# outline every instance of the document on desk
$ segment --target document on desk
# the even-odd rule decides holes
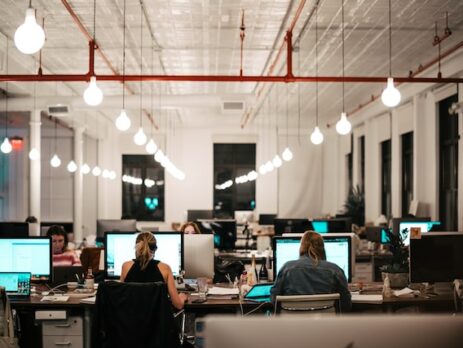
[[[352,303],[373,303],[380,304],[383,302],[383,298],[382,294],[365,294],[351,293],[352,298],[351,296]]]
[[[80,303],[91,304],[95,304],[96,298],[96,296],[91,297],[85,298],[84,298],[80,300]]]
[[[231,288],[217,287],[213,287],[209,289],[208,290],[208,295],[216,296],[220,296],[222,295],[226,296],[233,295],[239,295],[239,289],[237,288]]]
[[[69,298],[69,296],[56,295],[53,295],[49,296],[43,296],[41,300],[41,302],[67,302]]]

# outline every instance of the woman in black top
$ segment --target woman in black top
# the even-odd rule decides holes
[[[172,303],[177,309],[182,309],[187,298],[186,294],[178,294],[172,272],[170,266],[157,260],[154,260],[154,255],[157,248],[156,240],[153,234],[149,232],[142,232],[137,236],[135,250],[136,259],[125,262],[122,266],[122,270],[120,280],[123,282],[156,282],[161,281],[166,283]]]

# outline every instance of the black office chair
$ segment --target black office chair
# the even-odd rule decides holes
[[[175,322],[171,304],[168,298],[167,285],[161,282],[151,283],[135,283],[103,282],[99,286],[96,298],[92,330],[92,346],[106,348],[132,347],[139,348],[159,348],[170,347],[175,348],[181,346],[177,327]]]
[[[19,347],[18,340],[15,336],[14,321],[11,308],[10,303],[8,298],[4,287],[0,287],[0,347],[8,347],[15,348]]]

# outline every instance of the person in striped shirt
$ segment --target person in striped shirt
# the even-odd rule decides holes
[[[52,225],[47,232],[47,236],[51,237],[52,241],[53,255],[53,267],[66,266],[80,266],[81,264],[79,259],[75,251],[67,248],[68,243],[68,239],[67,234],[63,227],[58,225]]]

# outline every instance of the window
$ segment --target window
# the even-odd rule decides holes
[[[234,218],[234,210],[254,210],[255,206],[255,181],[249,181],[241,184],[237,184],[233,181],[237,177],[248,174],[250,171],[255,170],[256,162],[256,144],[214,144],[214,206],[215,216],[221,218]],[[229,180],[232,180],[234,184],[224,189],[218,188],[218,186],[223,184]]]
[[[391,140],[386,140],[381,143],[381,213],[388,218],[392,216],[391,197]]]
[[[457,231],[458,227],[457,215],[458,189],[458,115],[449,115],[448,110],[452,103],[458,102],[458,97],[455,95],[441,101],[438,105],[439,113],[439,152],[440,156],[439,171],[439,220],[444,231]]]
[[[359,136],[360,159],[360,182],[359,184],[361,188],[362,192],[365,192],[365,143],[365,136],[361,136],[360,138]]]
[[[348,154],[346,156],[347,174],[348,174],[347,177],[348,183],[347,181],[348,187],[347,185],[348,191],[350,193],[353,187],[353,157],[352,152]]]
[[[165,208],[164,195],[164,170],[162,166],[155,161],[153,155],[123,155],[123,172],[122,207],[123,217],[128,218],[133,218],[138,220],[153,221],[164,221]]]
[[[406,216],[409,210],[410,204],[413,198],[413,156],[414,158],[413,149],[413,132],[409,132],[401,136],[402,150],[402,216]]]

